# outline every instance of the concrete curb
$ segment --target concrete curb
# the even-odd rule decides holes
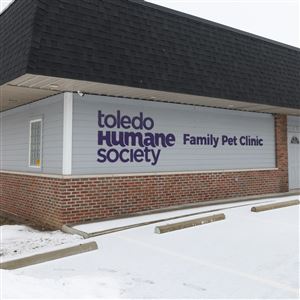
[[[95,250],[99,249],[98,248],[98,246],[96,242],[92,242],[84,244],[83,244],[71,247],[53,251],[45,253],[39,254],[6,262],[0,263],[0,269],[11,270],[22,268],[24,267],[42,263],[54,260],[83,253]]]
[[[85,240],[86,239],[90,237],[88,233],[81,231],[72,227],[66,226],[68,225],[63,225],[61,228],[62,231],[69,234],[82,236]]]
[[[260,212],[270,210],[287,207],[290,206],[299,205],[300,203],[300,201],[298,200],[291,200],[293,201],[289,201],[277,203],[267,205],[257,206],[252,207],[251,210],[253,212]]]
[[[209,223],[224,220],[226,215],[222,214],[216,214],[218,215],[213,215],[196,219],[181,222],[170,224],[155,227],[155,233],[160,234],[161,234],[173,231],[181,230],[187,228],[198,226]]]
[[[173,217],[166,218],[156,219],[149,221],[138,223],[131,224],[127,225],[108,229],[89,233],[81,231],[77,229],[73,228],[68,225],[64,225],[62,229],[64,231],[68,233],[81,235],[85,238],[90,238],[103,235],[110,234],[126,230],[135,228],[154,224],[183,218],[195,216],[203,214],[212,213],[231,209],[249,206],[254,205],[252,204],[243,204],[241,201],[241,204],[223,208],[222,207],[215,209],[197,212],[195,213],[180,215]],[[269,203],[272,201],[268,200],[260,203]],[[257,202],[253,204],[258,204]]]

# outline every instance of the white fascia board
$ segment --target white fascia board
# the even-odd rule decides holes
[[[62,167],[62,171],[63,175],[72,175],[72,141],[73,135],[72,137],[73,127],[73,93],[69,92],[65,92],[64,94],[63,117],[63,152]]]

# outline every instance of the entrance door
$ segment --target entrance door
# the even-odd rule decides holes
[[[300,118],[296,117],[289,117],[288,128],[288,157],[289,179],[289,188],[292,189],[300,189]]]

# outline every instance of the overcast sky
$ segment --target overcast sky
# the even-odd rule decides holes
[[[300,0],[147,0],[150,2],[171,8],[210,20],[233,27],[259,35],[294,46],[300,47]],[[2,10],[13,0],[0,0],[0,10]]]

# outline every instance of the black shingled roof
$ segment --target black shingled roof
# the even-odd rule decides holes
[[[180,13],[145,2],[137,0],[16,0],[0,17],[0,85],[27,73],[113,84],[157,90],[228,99],[293,108],[300,108],[300,49],[288,46],[194,17]]]

